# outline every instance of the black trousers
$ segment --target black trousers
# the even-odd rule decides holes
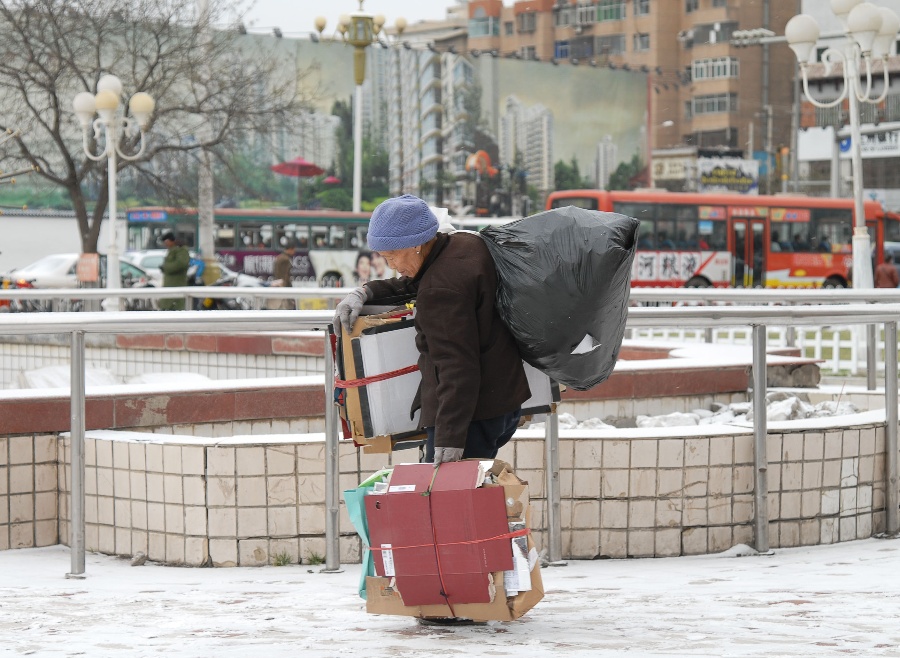
[[[504,446],[510,440],[517,428],[521,413],[521,409],[493,418],[471,422],[468,428],[466,443],[463,458],[480,458],[491,459],[495,458],[500,448]],[[426,438],[424,463],[434,463],[434,427],[426,427],[427,439]]]

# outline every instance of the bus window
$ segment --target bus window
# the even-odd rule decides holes
[[[327,247],[328,237],[328,228],[324,226],[313,226],[311,229],[311,247],[317,249],[323,249]]]
[[[247,249],[272,249],[272,229],[271,225],[263,224],[241,224],[238,236],[238,243]]]
[[[181,244],[190,248],[194,248],[196,245],[196,239],[194,226],[190,224],[177,223],[174,230],[178,240]]]
[[[349,230],[350,235],[348,248],[360,250],[368,250],[367,241],[367,226],[351,226]]]
[[[643,223],[648,222],[652,222],[655,218],[655,209],[657,206],[649,204],[629,203],[624,203],[616,202],[613,207],[614,212],[638,219]]]
[[[702,249],[708,249],[716,251],[723,251],[727,249],[727,222],[723,221],[709,220],[700,220],[698,223],[698,246]]]
[[[783,250],[797,252],[810,252],[809,222],[772,222],[772,230],[777,232],[782,244],[786,244],[789,248]]]
[[[233,250],[235,246],[235,228],[233,223],[221,221],[214,225],[214,246],[215,250]]]
[[[296,245],[298,249],[302,249],[304,250],[309,249],[309,227],[305,226],[297,226],[294,235]]]
[[[333,249],[342,249],[346,248],[345,241],[347,231],[344,226],[331,226],[329,233],[329,242],[328,246]]]
[[[642,221],[639,226],[639,232],[637,248],[640,249],[655,249],[655,240],[654,223],[651,221]]]
[[[842,253],[851,251],[852,212],[848,210],[834,209],[815,209],[813,213],[813,224],[815,228],[815,234],[811,236],[811,250],[830,253]]]
[[[591,197],[569,197],[554,199],[551,203],[551,208],[559,208],[569,206],[573,206],[590,210],[599,210],[599,203],[597,198]]]
[[[307,231],[306,227],[298,226],[294,224],[290,224],[282,225],[276,224],[275,229],[275,234],[276,238],[274,246],[278,249],[284,249],[290,246],[295,246],[302,248],[306,248],[306,246],[300,247],[299,240],[301,232],[306,233]],[[306,242],[308,243],[308,237]]]

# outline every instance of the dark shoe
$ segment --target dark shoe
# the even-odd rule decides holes
[[[486,625],[487,622],[480,622],[465,618],[453,617],[424,617],[420,618],[416,618],[417,623],[424,626],[461,626]]]

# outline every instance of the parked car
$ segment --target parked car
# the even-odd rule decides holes
[[[79,288],[76,273],[76,267],[81,253],[61,253],[48,255],[28,265],[13,270],[5,275],[18,287],[49,288]],[[131,263],[121,259],[120,264],[122,287],[137,287],[153,285],[152,279],[144,269]],[[105,286],[106,257],[101,255],[101,276],[100,287]]]
[[[122,259],[143,269],[151,278],[156,286],[162,286],[162,274],[159,268],[163,262],[167,251],[166,249],[152,249],[150,250],[131,251],[122,255]],[[231,285],[242,287],[254,287],[264,285],[258,278],[231,270],[219,262],[220,278],[235,282]],[[192,259],[198,259],[199,255],[192,251],[190,255]],[[193,273],[189,268],[189,280]]]

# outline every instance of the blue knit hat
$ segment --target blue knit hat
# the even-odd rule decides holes
[[[375,251],[387,251],[415,247],[426,243],[436,235],[438,228],[438,220],[425,201],[409,194],[388,199],[375,208],[370,220],[367,240],[370,248]]]

